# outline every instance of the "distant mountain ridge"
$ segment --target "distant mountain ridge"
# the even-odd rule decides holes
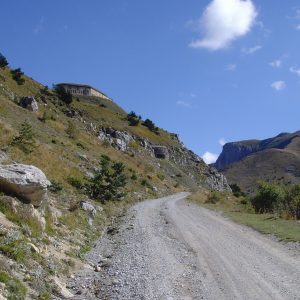
[[[224,145],[223,150],[221,154],[214,165],[217,169],[225,174],[230,183],[236,183],[249,192],[253,191],[256,184],[257,180],[279,181],[285,184],[290,183],[298,183],[300,180],[300,130],[293,133],[281,133],[275,137],[262,140],[248,140],[228,143]]]

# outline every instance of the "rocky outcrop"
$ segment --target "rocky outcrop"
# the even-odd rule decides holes
[[[34,97],[33,97],[25,96],[27,97],[22,97],[20,100],[20,106],[28,110],[33,112],[37,112],[39,108],[38,105],[38,104]]]
[[[166,159],[169,160],[169,152],[167,147],[165,146],[156,145],[152,146],[153,151],[156,158],[162,159]]]
[[[104,128],[102,129],[101,129],[98,135],[98,137],[100,140],[109,142],[111,145],[119,150],[124,152],[128,149],[128,145],[130,141],[134,140],[134,137],[128,133],[124,131],[124,132],[116,130],[112,128]]]
[[[136,142],[140,147],[145,149],[151,156],[160,159],[166,159],[175,164],[180,166],[184,169],[187,176],[192,180],[198,180],[209,189],[220,191],[231,191],[229,184],[228,184],[225,176],[217,172],[217,170],[206,165],[202,159],[192,151],[186,148],[179,138],[177,134],[171,134],[172,139],[178,142],[179,147],[156,145],[152,144],[148,139],[133,135],[124,131],[119,131],[112,128],[103,128],[98,132],[98,137],[100,140],[108,142],[111,146],[121,151],[125,151],[132,150],[130,146],[130,142]],[[205,180],[201,181],[201,174],[205,174]]]
[[[15,196],[26,203],[30,203],[35,207],[39,207],[47,198],[47,188],[50,184],[45,175],[41,170],[31,165],[17,164],[12,165],[0,165],[0,190],[5,193]]]
[[[205,182],[209,189],[216,191],[225,192],[231,192],[231,189],[229,185],[225,176],[217,171],[215,168],[211,167],[209,169],[209,174]]]

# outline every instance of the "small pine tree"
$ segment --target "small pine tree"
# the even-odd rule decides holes
[[[90,194],[94,199],[99,200],[103,202],[114,199],[119,199],[125,195],[123,189],[127,183],[127,179],[124,173],[125,167],[123,163],[119,162],[112,162],[110,158],[106,155],[102,155],[100,160],[100,164],[101,170],[97,171],[94,177],[90,179],[87,187]]]
[[[128,120],[130,126],[137,126],[139,123],[141,119],[141,116],[138,116],[134,113],[136,112],[131,111],[127,116],[127,120]]]
[[[149,129],[151,131],[157,134],[159,134],[159,130],[158,127],[156,127],[154,123],[149,119],[147,119],[141,124],[143,125]]]
[[[19,128],[19,132],[17,136],[14,137],[11,143],[11,145],[19,147],[24,153],[28,154],[32,152],[36,145],[33,132],[32,127],[28,122],[27,120],[21,124]]]
[[[55,85],[54,88],[55,91],[59,99],[64,102],[64,103],[68,105],[72,103],[73,99],[73,98],[72,94],[68,91],[65,90],[64,87],[63,87],[59,85]]]
[[[21,70],[21,68],[19,68],[11,70],[12,78],[16,81],[18,85],[23,85],[25,83],[25,79],[23,77],[24,73]]]
[[[5,58],[3,54],[0,53],[0,68],[4,68],[8,66],[8,62],[6,58]]]

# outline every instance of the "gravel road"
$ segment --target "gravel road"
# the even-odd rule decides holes
[[[161,300],[216,299],[300,299],[300,256],[299,245],[280,243],[247,227],[239,225],[223,217],[217,213],[187,202],[184,198],[189,194],[180,193],[175,195],[155,200],[147,200],[132,207],[119,225],[118,229],[112,228],[106,236],[98,242],[87,258],[91,265],[99,265],[97,272],[93,270],[84,270],[80,273],[70,282],[69,287],[78,295],[73,299],[105,299],[148,300],[157,299]]]

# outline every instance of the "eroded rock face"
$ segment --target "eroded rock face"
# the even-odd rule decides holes
[[[35,207],[39,207],[47,198],[47,188],[50,184],[45,175],[41,170],[35,167],[30,165],[18,164],[13,164],[11,165],[0,165],[0,190],[7,194],[15,196],[26,203],[30,203]]]
[[[225,192],[230,192],[232,191],[229,185],[225,176],[217,171],[215,168],[211,167],[209,169],[209,174],[206,180],[206,183],[209,189],[216,191]]]
[[[152,146],[152,148],[154,152],[155,157],[158,158],[163,159],[167,159],[168,161],[169,157],[169,152],[167,147],[166,146],[162,146],[154,145],[156,146]]]
[[[33,112],[37,112],[39,108],[38,105],[38,104],[34,97],[22,97],[20,100],[20,106]]]
[[[152,144],[148,139],[133,135],[124,131],[119,131],[112,128],[102,128],[98,133],[98,138],[103,141],[107,141],[111,146],[121,151],[127,151],[130,147],[130,142],[134,141],[147,151],[153,157],[160,159],[165,159],[182,167],[188,171],[184,172],[194,181],[199,180],[199,184],[202,184],[212,190],[222,191],[226,191],[230,192],[231,190],[225,176],[220,173],[215,169],[206,165],[201,157],[197,156],[192,150],[187,149],[176,134],[171,134],[171,138],[179,143],[179,147],[156,145]],[[200,178],[203,174],[207,179]]]

